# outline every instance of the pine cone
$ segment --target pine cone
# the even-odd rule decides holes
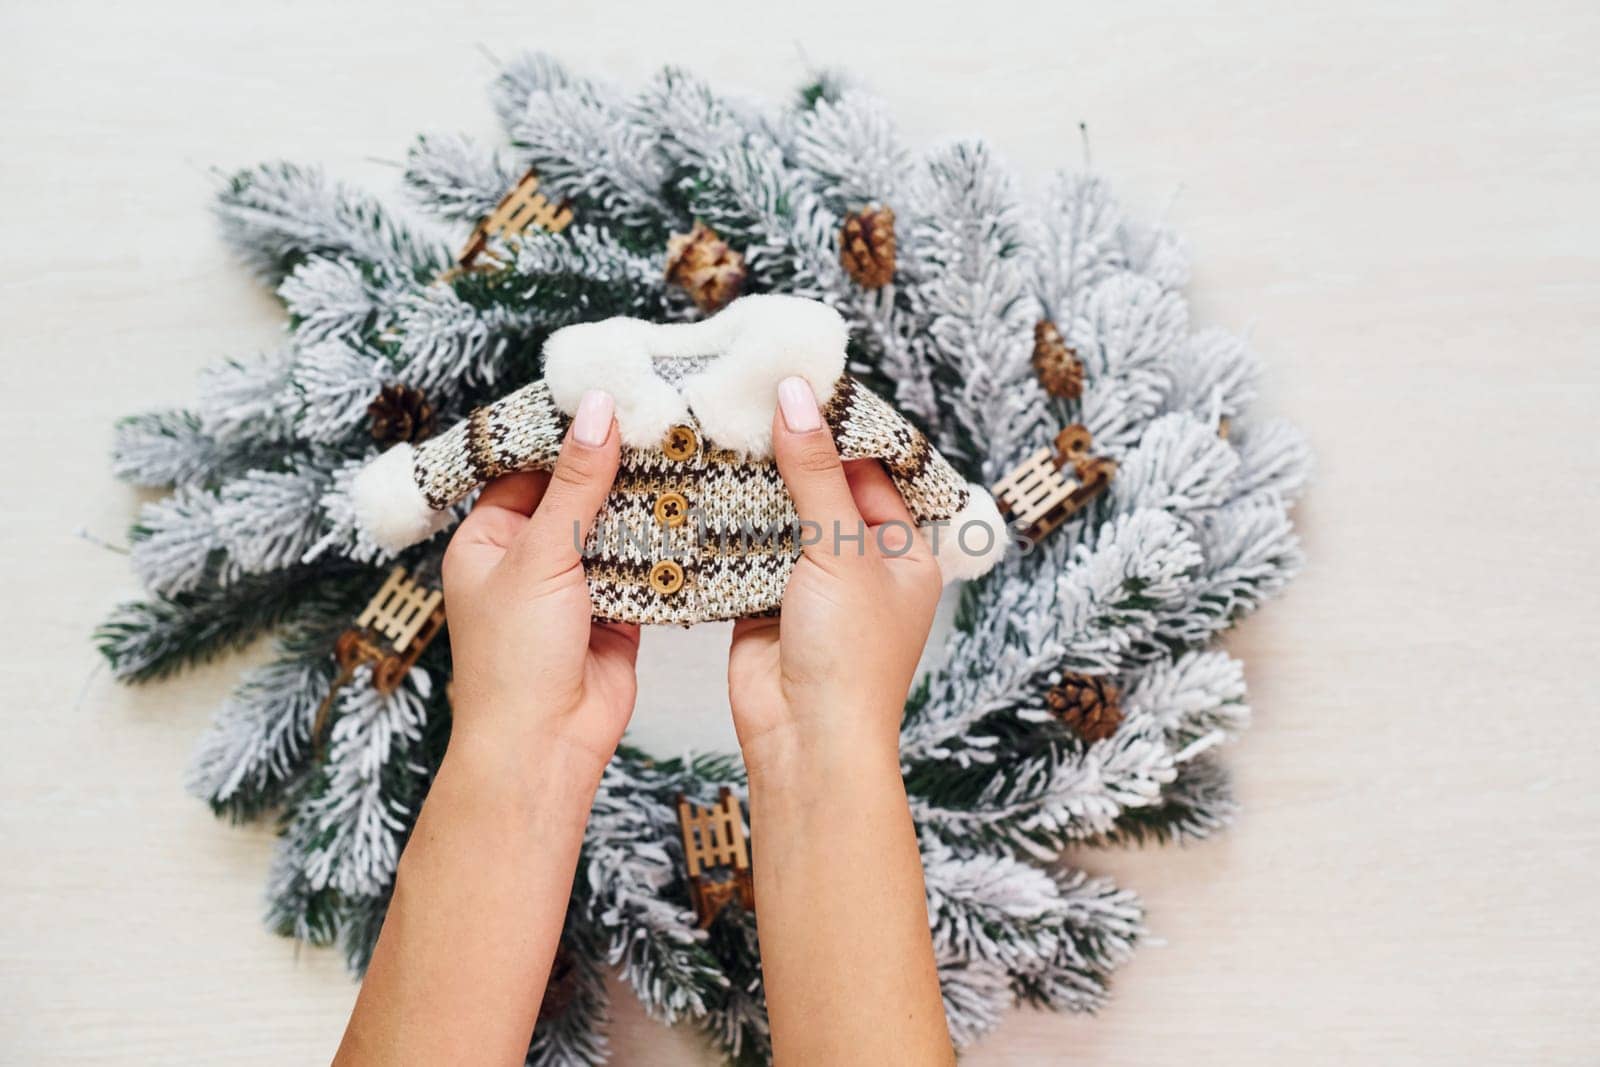
[[[397,384],[383,387],[378,395],[367,408],[371,421],[371,436],[380,444],[391,444],[420,441],[432,436],[436,426],[436,415],[433,407],[420,390],[405,385]]]
[[[886,207],[875,207],[851,214],[844,220],[839,237],[841,263],[852,279],[863,288],[878,289],[892,281],[895,268],[896,245],[893,209]]]
[[[1050,319],[1042,319],[1035,325],[1032,364],[1041,385],[1049,395],[1073,400],[1081,396],[1084,378],[1084,369],[1074,350],[1067,345],[1055,324]]]
[[[1093,743],[1110,737],[1115,733],[1122,719],[1119,690],[1103,678],[1068,672],[1063,675],[1062,681],[1046,693],[1046,703],[1062,720],[1066,726],[1074,731],[1086,742]]]
[[[744,258],[720,239],[716,232],[697,220],[689,234],[673,234],[668,241],[666,271],[666,280],[687,290],[696,305],[703,311],[714,312],[727,304],[739,295],[746,277]]]

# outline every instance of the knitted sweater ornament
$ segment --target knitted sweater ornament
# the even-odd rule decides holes
[[[352,483],[357,524],[374,542],[393,553],[432,536],[451,522],[455,505],[493,477],[552,466],[580,397],[591,388],[612,394],[623,448],[619,472],[583,549],[584,564],[596,618],[632,623],[680,625],[774,613],[805,538],[838,538],[836,551],[861,551],[860,530],[821,531],[800,522],[772,457],[770,432],[779,381],[799,375],[813,387],[842,458],[881,460],[935,554],[946,582],[980,576],[997,563],[1009,544],[1008,530],[987,490],[964,480],[911,423],[844,371],[847,328],[836,310],[813,300],[759,294],[738,299],[714,317],[694,323],[659,324],[624,317],[566,327],[551,335],[544,346],[544,377],[474,412],[452,428],[418,445],[398,444],[368,464]],[[883,532],[881,549],[902,551],[909,531]]]

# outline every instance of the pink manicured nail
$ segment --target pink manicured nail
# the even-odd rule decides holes
[[[807,433],[820,429],[821,417],[815,396],[808,382],[803,378],[797,376],[784,379],[778,385],[779,405],[787,428],[793,433]]]
[[[573,436],[581,444],[591,447],[603,445],[609,435],[614,411],[614,399],[609,393],[599,390],[590,390],[583,393],[573,420]]]

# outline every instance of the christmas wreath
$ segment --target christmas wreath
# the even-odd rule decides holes
[[[1306,476],[1308,449],[1290,427],[1249,417],[1257,364],[1238,337],[1188,327],[1185,257],[1171,232],[1126,219],[1101,178],[1066,172],[1029,198],[981,141],[908,153],[879,101],[827,74],[777,108],[723,96],[684,72],[667,69],[636,94],[574,76],[545,56],[506,64],[491,91],[511,144],[491,150],[458,136],[423,136],[410,148],[403,183],[432,219],[407,217],[309,167],[273,162],[231,176],[216,209],[228,242],[283,300],[291,325],[281,350],[209,368],[192,406],[128,417],[116,429],[115,472],[132,484],[173,490],[142,509],[130,536],[133,566],[149,595],[114,609],[97,640],[120,680],[145,682],[275,631],[275,656],[245,675],[199,746],[190,787],[221,815],[278,818],[282,842],[270,876],[270,923],[285,936],[342,945],[353,968],[364,967],[384,915],[398,857],[448,738],[450,660],[436,588],[442,535],[390,558],[356,529],[348,490],[353,473],[388,443],[418,440],[538,374],[542,341],[559,326],[622,314],[668,322],[700,317],[742,293],[783,292],[827,301],[851,325],[850,370],[912,419],[966,477],[995,488],[1025,547],[964,588],[941,665],[922,678],[906,704],[900,751],[925,863],[927,898],[951,1035],[963,1045],[989,1030],[1013,1003],[1092,1011],[1143,933],[1135,894],[1063,864],[1063,848],[1206,838],[1235,810],[1218,751],[1248,720],[1241,664],[1213,646],[1218,635],[1283,587],[1301,561],[1288,511]],[[595,803],[555,970],[528,1057],[531,1064],[604,1061],[607,967],[616,967],[654,1018],[700,1025],[732,1059],[761,1062],[768,1047],[754,918],[736,879],[712,879],[687,839],[707,811],[737,814],[742,766],[729,755],[663,760],[626,747],[611,762]]]

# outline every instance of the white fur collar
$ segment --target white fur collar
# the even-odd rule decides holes
[[[661,324],[623,317],[566,327],[549,336],[544,347],[545,379],[557,408],[571,416],[585,390],[604,389],[616,399],[616,417],[623,443],[640,448],[657,447],[672,426],[684,422],[691,410],[708,440],[718,446],[761,458],[771,455],[770,432],[779,381],[797,375],[809,381],[821,404],[829,400],[844,369],[848,332],[842,317],[830,306],[811,300],[777,294],[741,297],[710,319],[691,323]],[[713,356],[710,363],[673,386],[655,371],[653,357]]]

